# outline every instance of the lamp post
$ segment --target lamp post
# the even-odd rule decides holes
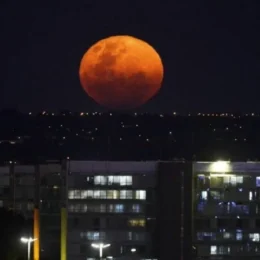
[[[98,243],[96,244],[97,243],[93,243],[90,245],[94,248],[99,249],[99,256],[101,260],[103,256],[103,249],[108,247],[111,245],[109,244]]]
[[[28,254],[28,260],[30,260],[30,255],[31,255],[30,251],[31,247],[31,243],[35,241],[37,239],[30,238],[32,237],[26,238],[27,237],[22,237],[21,240],[22,243],[26,243],[27,244]]]

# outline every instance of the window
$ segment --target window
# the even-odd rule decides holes
[[[85,238],[91,241],[95,241],[104,240],[105,238],[105,232],[89,231],[87,232],[81,232],[80,235],[81,238]]]
[[[112,204],[108,205],[108,211],[111,213],[123,213],[124,211],[124,205],[122,204]]]
[[[197,240],[202,241],[212,241],[216,240],[216,234],[212,232],[197,232]]]
[[[250,241],[255,242],[260,242],[260,234],[258,233],[253,233],[249,234],[249,237]]]
[[[100,211],[98,212],[106,212],[106,205],[105,204],[101,204],[100,207]]]
[[[243,182],[243,176],[227,175],[226,177],[225,175],[223,180],[224,184],[229,184],[233,186],[237,185],[238,184],[242,184]]]
[[[27,205],[27,209],[28,211],[32,211],[34,207],[34,203],[30,202],[28,202]]]
[[[138,191],[134,191],[136,192],[135,197],[135,199],[145,200],[146,198],[146,191],[144,190],[136,190]]]
[[[145,219],[130,219],[128,222],[129,226],[134,227],[145,227]]]
[[[136,191],[130,190],[69,190],[68,193],[68,197],[70,200],[75,199],[130,199],[145,200],[146,198],[146,191],[144,190],[134,190]]]
[[[108,190],[107,193],[107,199],[119,199],[119,191],[115,190]]]
[[[212,245],[210,248],[210,255],[229,255],[231,251],[230,248],[230,246],[225,246],[219,245],[221,246]]]
[[[94,184],[97,185],[106,185],[107,183],[107,176],[94,176]]]
[[[117,213],[123,213],[124,211],[124,205],[122,204],[115,204],[114,207],[114,212]]]
[[[207,200],[208,198],[208,192],[206,191],[202,191],[201,194],[201,199],[203,200]]]
[[[95,176],[94,179],[94,184],[97,185],[103,185],[101,186],[110,185],[129,186],[133,185],[132,184],[132,176]]]
[[[121,190],[120,193],[120,199],[133,199],[133,191],[131,190]]]
[[[221,197],[221,193],[218,191],[210,191],[210,197],[214,200],[218,200],[222,199],[223,195]]]
[[[197,211],[201,213],[204,211],[206,204],[206,202],[202,201],[198,203],[197,206]]]
[[[223,239],[232,239],[233,236],[232,233],[228,232],[224,232],[223,235]]]
[[[145,239],[145,233],[137,232],[130,232],[132,231],[128,232],[128,240],[133,241],[144,241]]]
[[[243,234],[241,230],[237,230],[236,235],[236,239],[237,241],[241,241],[243,238]]]
[[[249,193],[249,201],[252,201],[253,199],[253,192],[251,190]]]
[[[260,187],[260,177],[256,177],[256,187]]]
[[[132,207],[132,212],[135,213],[141,213],[142,212],[141,205],[139,204],[133,204]]]
[[[214,245],[210,247],[210,255],[217,255],[217,246]]]

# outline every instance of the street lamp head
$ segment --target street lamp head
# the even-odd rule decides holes
[[[99,248],[101,246],[98,244],[92,243],[91,246],[95,248]]]
[[[20,240],[22,241],[20,242],[27,243],[28,243],[29,240],[26,238],[22,237]]]
[[[34,240],[38,240],[36,238],[34,239],[30,237],[29,238],[23,237],[19,240],[21,240],[21,242],[26,243],[30,243],[36,241]]]
[[[106,248],[110,246],[110,244],[96,243],[92,243],[91,246],[95,248],[103,248],[101,249]]]

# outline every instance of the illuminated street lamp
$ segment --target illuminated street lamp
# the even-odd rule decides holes
[[[32,243],[37,239],[30,238],[32,237],[26,238],[27,237],[22,237],[21,240],[22,243],[26,243],[27,244],[28,252],[28,260],[30,260],[30,255],[31,243]]]
[[[99,249],[99,254],[100,260],[102,258],[103,254],[103,249],[108,247],[111,245],[109,244],[105,244],[101,243],[95,244],[97,243],[93,243],[90,245],[94,248]]]

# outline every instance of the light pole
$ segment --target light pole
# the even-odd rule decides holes
[[[101,260],[103,256],[103,249],[108,247],[111,245],[109,244],[98,243],[96,244],[97,243],[93,243],[90,245],[94,248],[99,249],[99,256]]]
[[[31,247],[31,243],[35,241],[37,239],[30,238],[32,237],[26,238],[27,237],[23,237],[21,238],[21,242],[22,242],[27,244],[28,254],[28,260],[30,260],[30,253],[31,255],[30,251]]]

